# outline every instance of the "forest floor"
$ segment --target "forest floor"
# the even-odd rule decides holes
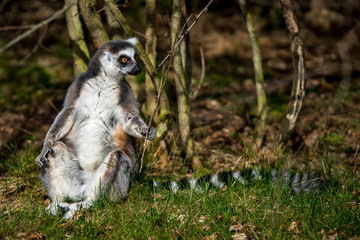
[[[259,16],[265,13],[257,8],[258,17],[259,41],[262,52],[269,114],[263,148],[258,152],[250,152],[250,148],[256,114],[256,97],[251,59],[251,48],[241,15],[229,10],[210,11],[200,19],[191,34],[191,51],[193,58],[193,90],[200,89],[198,95],[191,102],[191,125],[197,154],[203,162],[205,172],[254,167],[281,168],[305,172],[317,171],[333,183],[320,195],[293,195],[289,189],[281,189],[277,184],[263,181],[241,186],[229,183],[227,188],[211,190],[203,194],[186,191],[176,195],[166,190],[155,191],[145,184],[147,177],[157,175],[173,175],[179,178],[190,173],[188,165],[179,148],[173,144],[178,137],[176,130],[167,135],[168,158],[163,163],[156,146],[151,145],[145,160],[145,169],[139,179],[134,180],[133,187],[126,200],[120,204],[115,204],[103,199],[90,210],[80,212],[71,222],[47,215],[43,210],[50,201],[39,180],[39,169],[34,161],[40,150],[43,139],[53,120],[62,105],[66,90],[72,79],[72,60],[64,18],[41,32],[45,37],[39,41],[38,36],[33,36],[0,56],[0,179],[1,183],[0,200],[0,235],[1,239],[86,238],[114,237],[127,239],[200,238],[207,239],[286,238],[315,239],[360,239],[360,184],[359,180],[360,160],[360,81],[359,43],[349,44],[348,59],[342,58],[338,45],[352,31],[351,24],[341,29],[341,34],[334,34],[342,26],[328,29],[309,21],[314,14],[297,12],[301,31],[306,47],[307,79],[305,100],[296,128],[283,153],[275,152],[274,141],[287,106],[291,89],[292,67],[288,32],[270,12],[272,27]],[[26,13],[12,18],[11,26],[39,21],[61,7],[57,1],[41,4],[39,0],[18,10]],[[164,28],[159,33],[159,59],[163,56],[169,48]],[[133,89],[142,103],[144,90],[142,74],[135,82]],[[199,86],[201,71],[200,47],[204,49],[206,74],[203,84]],[[176,105],[174,86],[170,73],[167,90],[172,107]],[[19,34],[18,30],[9,33],[7,40]],[[172,113],[174,126],[177,121],[175,107]],[[3,16],[8,19],[15,14],[9,11]],[[160,24],[166,25],[167,17],[159,19]],[[336,100],[339,93],[343,93],[343,98]],[[1,39],[1,45],[6,41]]]

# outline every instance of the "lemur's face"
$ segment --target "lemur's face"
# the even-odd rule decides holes
[[[136,54],[135,45],[138,41],[135,39],[124,40],[112,41],[107,44],[104,49],[101,57],[100,58],[100,62],[102,66],[104,71],[108,74],[115,77],[121,75],[121,74],[126,75],[138,75],[141,71],[141,69],[138,65],[136,61]]]

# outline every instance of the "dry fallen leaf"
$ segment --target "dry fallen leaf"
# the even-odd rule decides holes
[[[204,239],[205,240],[210,240],[221,239],[221,236],[219,232],[217,232],[213,233],[213,234],[209,236],[205,236]]]
[[[246,234],[244,233],[237,233],[231,236],[233,240],[246,240],[247,238]]]
[[[302,225],[301,222],[292,222],[288,228],[288,231],[293,233],[298,234],[300,233],[299,228]]]
[[[247,237],[245,233],[245,228],[240,222],[239,224],[235,224],[230,227],[229,230],[231,232],[235,232],[235,234],[231,236],[233,238],[231,239],[238,240],[243,240],[247,239]]]
[[[338,235],[334,230],[331,230],[327,233],[326,234],[323,230],[321,231],[323,234],[323,238],[321,239],[326,240],[333,240],[337,239]]]
[[[207,219],[207,217],[203,215],[201,217],[200,215],[198,222],[200,223],[204,223]]]
[[[233,232],[232,231],[239,233],[243,232],[244,228],[245,227],[241,224],[235,224],[237,225],[232,225],[229,229],[229,231]]]

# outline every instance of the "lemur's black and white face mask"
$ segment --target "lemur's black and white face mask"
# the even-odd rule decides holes
[[[108,74],[115,77],[121,74],[126,75],[137,75],[141,72],[141,68],[138,65],[135,59],[136,55],[135,45],[137,44],[137,38],[131,38],[127,40],[112,41],[104,48],[102,56],[99,59],[104,71]]]

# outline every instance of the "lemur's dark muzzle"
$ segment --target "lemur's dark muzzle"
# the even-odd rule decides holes
[[[132,70],[127,74],[134,75],[138,75],[142,71],[140,67],[136,64],[133,68],[134,69],[130,69]]]

